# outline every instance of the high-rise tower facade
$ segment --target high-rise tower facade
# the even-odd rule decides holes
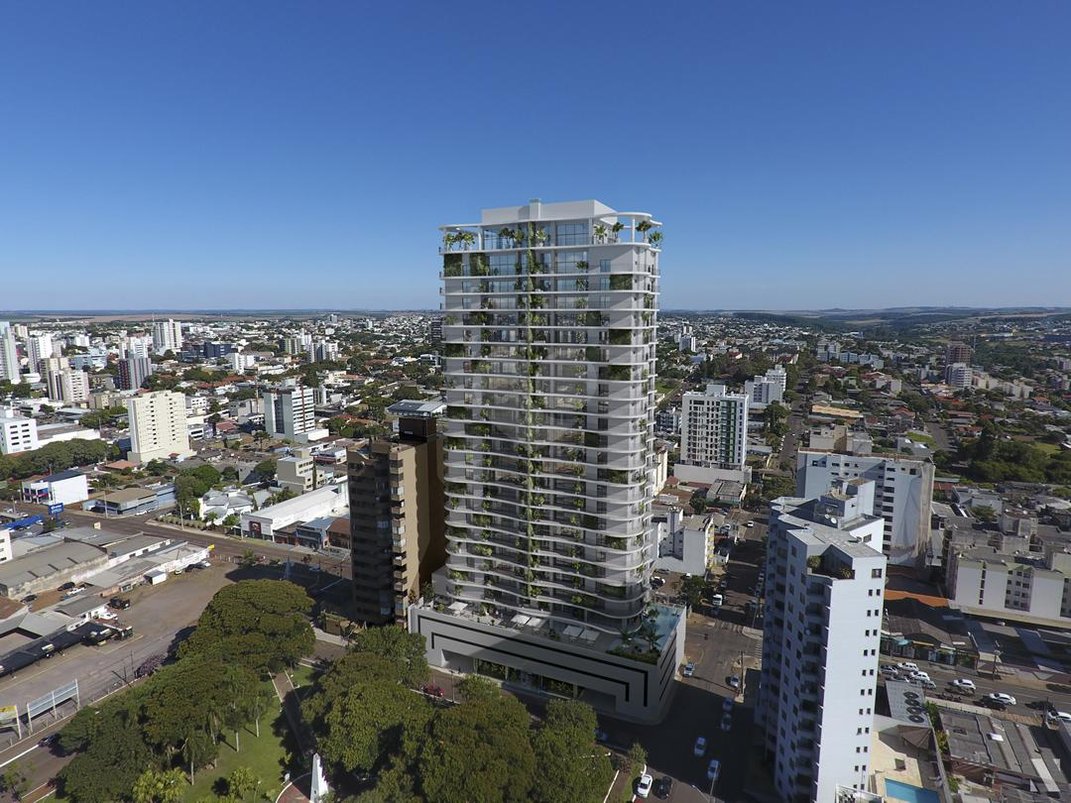
[[[442,425],[444,439],[447,563],[433,578],[436,599],[410,608],[410,628],[426,636],[431,664],[511,679],[541,689],[551,683],[595,690],[619,715],[647,719],[660,709],[674,673],[666,668],[683,655],[683,619],[677,610],[651,606],[650,576],[656,551],[650,520],[653,495],[656,338],[661,234],[649,213],[618,211],[592,200],[484,210],[478,223],[443,226],[443,356],[446,417]]]
[[[654,550],[649,542],[658,282],[658,248],[646,235],[657,223],[644,213],[621,214],[595,201],[485,210],[480,224],[445,227],[443,340],[445,360],[448,556],[452,598],[507,610],[536,611],[611,632],[636,625],[646,605]]]

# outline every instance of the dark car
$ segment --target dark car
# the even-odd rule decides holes
[[[39,740],[38,745],[40,747],[48,747],[57,741],[59,737],[59,733],[54,733],[45,736]]]
[[[444,697],[444,690],[439,686],[431,683],[423,685],[422,689],[423,693],[429,696],[440,698]]]
[[[22,604],[29,604],[37,600],[37,594],[29,594],[21,599]]]
[[[130,607],[131,603],[129,599],[121,597],[113,597],[108,604],[115,609],[124,610]]]
[[[656,781],[653,790],[656,797],[660,799],[669,799],[673,785],[673,779],[667,776],[663,776]]]

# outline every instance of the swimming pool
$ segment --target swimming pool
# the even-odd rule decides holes
[[[891,800],[904,801],[908,803],[940,803],[940,799],[937,793],[931,790],[910,785],[890,779],[885,779],[885,796]]]

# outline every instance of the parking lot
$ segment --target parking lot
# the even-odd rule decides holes
[[[142,586],[127,595],[132,601],[131,607],[118,613],[118,622],[134,627],[134,635],[129,639],[108,641],[98,646],[76,645],[59,654],[0,680],[0,706],[17,705],[21,708],[29,702],[77,678],[83,705],[132,680],[136,667],[152,656],[166,653],[178,634],[195,623],[206,604],[217,591],[229,582],[227,574],[235,569],[234,565],[224,564],[176,576],[169,575],[167,581],[157,586]],[[14,739],[14,732],[5,732],[0,738],[0,745]]]

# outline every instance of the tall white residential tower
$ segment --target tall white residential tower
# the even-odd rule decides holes
[[[883,520],[868,513],[874,492],[873,481],[853,480],[812,499],[781,498],[772,505],[767,556],[762,675],[756,710],[780,799],[789,803],[826,803],[837,799],[838,788],[865,791],[874,714],[886,563],[880,550]]]
[[[434,577],[436,592],[449,611],[444,615],[429,605],[410,607],[410,627],[428,637],[430,662],[470,671],[513,672],[531,685],[554,682],[597,688],[628,716],[646,717],[662,703],[635,685],[652,682],[661,690],[668,680],[647,678],[683,645],[673,638],[681,618],[667,608],[659,622],[662,636],[653,640],[660,659],[641,668],[625,656],[614,669],[607,653],[622,633],[655,626],[649,584],[656,549],[650,525],[654,467],[655,355],[660,225],[645,213],[620,213],[594,200],[547,204],[535,200],[524,206],[484,210],[479,223],[445,226],[443,350],[447,417],[444,423],[448,564]],[[499,631],[496,623],[516,623],[521,632]]]
[[[8,322],[0,320],[0,379],[16,384],[21,382],[21,375],[14,331]]]

